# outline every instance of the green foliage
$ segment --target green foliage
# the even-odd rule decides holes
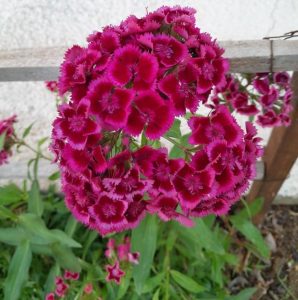
[[[204,291],[205,289],[204,287],[198,284],[198,283],[188,276],[183,274],[178,271],[174,270],[171,270],[170,273],[176,283],[188,291],[192,293],[199,293]]]
[[[134,266],[133,271],[133,277],[137,294],[142,294],[143,286],[150,273],[150,270],[153,262],[153,258],[156,250],[157,236],[157,222],[156,218],[151,216],[147,216],[137,228],[132,231],[132,241],[131,239],[132,247],[132,251],[136,251],[140,252],[140,261],[138,265]]]
[[[1,134],[0,137],[0,151],[2,151],[4,147],[5,137],[6,137],[6,133],[5,132]]]
[[[30,248],[30,244],[29,240],[23,240],[17,247],[15,252],[10,263],[7,276],[4,285],[4,300],[15,300],[19,299],[20,294],[23,287],[28,277],[28,273],[32,258],[32,253]]]
[[[23,139],[27,137],[31,131],[32,128],[34,124],[34,122],[32,123],[26,128],[25,129],[22,135],[22,137]]]
[[[231,218],[232,223],[236,229],[240,232],[255,246],[257,251],[259,252],[262,257],[268,258],[270,254],[270,253],[269,249],[262,236],[260,232],[256,226],[252,224],[249,220],[241,219],[237,216],[235,216]]]
[[[180,125],[181,127],[181,121],[179,119],[175,119],[173,124],[171,128],[169,130],[165,135],[166,137],[170,137],[178,139],[180,139],[182,135],[181,134]]]
[[[32,183],[31,188],[29,193],[28,206],[28,211],[32,213],[34,213],[38,216],[41,216],[43,212],[44,206],[44,204],[41,198],[39,184],[37,180],[35,178]]]
[[[5,185],[1,187],[0,188],[0,205],[9,205],[23,200],[26,199],[27,195],[16,185],[12,183],[11,184]]]

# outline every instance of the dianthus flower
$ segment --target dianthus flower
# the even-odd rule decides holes
[[[122,277],[125,275],[125,272],[121,269],[119,265],[119,261],[116,261],[114,265],[108,265],[106,266],[106,270],[108,273],[106,279],[108,282],[111,281],[115,281],[116,284],[120,284],[121,278]]]
[[[273,76],[266,73],[257,74],[253,77],[251,76],[247,76],[244,81],[237,78],[238,76],[226,75],[226,85],[223,87],[215,89],[211,99],[213,103],[206,106],[213,108],[227,101],[231,108],[240,114],[249,116],[252,118],[256,117],[257,123],[263,127],[270,127],[284,125],[286,126],[290,124],[290,120],[289,115],[293,108],[292,103],[292,91],[290,85],[290,75],[286,72],[273,73]]]
[[[69,94],[70,100],[59,106],[59,115],[53,123],[51,151],[55,153],[55,161],[59,164],[66,205],[78,221],[103,235],[135,228],[147,214],[155,214],[164,221],[176,220],[186,227],[193,224],[191,218],[212,214],[219,215],[227,212],[232,204],[237,201],[254,177],[256,159],[262,155],[255,129],[248,125],[245,132],[236,121],[230,110],[251,116],[259,115],[259,122],[266,124],[289,122],[288,114],[291,109],[291,94],[286,73],[275,74],[273,86],[267,75],[258,74],[252,81],[260,104],[255,105],[235,78],[227,74],[229,63],[223,56],[224,52],[210,35],[202,32],[195,26],[195,9],[164,6],[142,18],[130,16],[117,26],[107,26],[100,32],[95,32],[88,37],[86,47],[74,46],[67,51],[60,69],[58,88],[60,96]],[[119,260],[138,263],[138,253],[130,253],[128,241],[117,247],[111,240],[105,254],[108,259],[118,256],[115,264],[107,267],[108,275],[107,280],[119,281],[124,272],[120,269]],[[172,137],[173,129],[179,122],[178,116],[188,119],[189,133],[183,137],[185,144],[181,144],[177,134]],[[167,149],[162,146],[163,138],[173,143],[183,155],[171,158]],[[203,104],[212,111],[204,116],[197,113]],[[278,104],[281,96],[284,104]],[[285,93],[278,93],[282,88]]]

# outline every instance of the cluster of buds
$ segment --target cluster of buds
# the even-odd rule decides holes
[[[63,298],[69,294],[71,283],[79,280],[80,274],[76,272],[72,272],[68,270],[67,269],[64,273],[63,277],[59,276],[58,275],[55,279],[55,291],[47,294],[45,300],[53,300]],[[88,295],[92,294],[93,290],[93,286],[92,283],[86,283],[83,290],[84,294]],[[99,296],[98,300],[102,300]]]
[[[105,256],[110,260],[114,261],[114,263],[106,266],[106,270],[108,273],[106,279],[107,282],[113,281],[119,285],[122,277],[125,276],[125,272],[120,268],[120,262],[128,262],[132,264],[138,264],[139,262],[140,252],[131,252],[131,243],[129,237],[125,237],[124,242],[117,245],[115,239],[109,239],[107,244],[107,248],[105,252]]]

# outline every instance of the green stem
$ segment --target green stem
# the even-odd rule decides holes
[[[53,161],[51,160],[53,159],[43,154],[39,151],[38,151],[32,147],[24,141],[17,141],[18,145],[23,146],[24,146],[29,149],[40,157],[49,161]]]
[[[185,151],[189,150],[187,148],[182,145],[172,138],[171,137],[163,136],[163,138],[167,140],[173,144],[174,145],[181,149],[181,150]]]

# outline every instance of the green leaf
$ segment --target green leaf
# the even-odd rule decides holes
[[[22,242],[16,249],[9,266],[7,278],[5,279],[4,288],[4,300],[15,300],[19,299],[22,288],[26,281],[28,277],[28,273],[32,258],[32,253],[30,247],[30,241],[26,240]]]
[[[155,216],[148,215],[137,228],[132,231],[132,240],[131,238],[133,252],[138,251],[140,254],[140,260],[139,264],[133,267],[133,276],[137,293],[140,295],[142,292],[145,282],[149,275],[153,260],[156,249],[157,235],[157,221]]]
[[[26,128],[23,133],[22,137],[23,139],[28,136],[34,124],[34,122]]]
[[[224,300],[250,300],[255,292],[256,292],[257,288],[246,288],[236,295],[225,297]]]
[[[191,278],[175,270],[171,270],[170,273],[175,282],[182,287],[188,291],[194,293],[199,293],[204,291],[205,289],[206,288],[200,285],[195,281]]]
[[[54,181],[60,178],[60,172],[59,171],[52,173],[48,178],[49,180]]]
[[[180,144],[184,145],[182,146],[189,148],[193,146],[191,145],[190,145],[188,141],[189,141],[190,133],[183,135],[180,140]]]
[[[177,158],[183,158],[184,156],[184,151],[180,148],[178,146],[174,145],[170,151],[169,157],[172,159]]]
[[[5,207],[1,205],[0,206],[0,218],[6,219],[10,219],[14,221],[16,221],[18,217],[9,209],[8,209]]]
[[[28,211],[37,215],[38,216],[42,216],[43,211],[44,209],[44,205],[40,192],[39,184],[37,180],[33,180],[29,194],[28,207]]]
[[[29,214],[23,214],[19,216],[20,224],[24,226],[24,228],[34,235],[38,236],[39,238],[44,240],[45,243],[49,243],[49,244],[57,242],[60,242],[65,245],[71,247],[81,247],[81,245],[70,237],[64,232],[58,229],[49,230],[45,225],[44,221],[39,217],[36,215],[28,213]]]
[[[145,284],[144,285],[142,293],[148,293],[154,290],[160,284],[163,279],[165,274],[162,272],[157,275],[146,280]]]
[[[4,147],[5,140],[6,134],[6,132],[3,132],[0,136],[0,151],[2,151]]]
[[[181,137],[181,129],[180,131],[181,121],[179,119],[175,119],[173,124],[171,128],[167,131],[165,135],[166,137],[170,137],[180,139]]]
[[[45,137],[41,139],[38,141],[38,147],[41,147],[48,139],[48,137]]]
[[[47,278],[44,288],[45,290],[45,294],[47,294],[55,289],[55,277],[59,275],[60,271],[60,268],[58,264],[56,263],[51,269]]]
[[[74,234],[77,228],[78,224],[78,223],[75,218],[71,215],[70,215],[67,221],[65,228],[65,233],[70,237],[72,237]]]
[[[237,216],[239,215],[235,216],[229,217],[234,227],[242,233],[248,240],[252,242],[253,246],[254,244],[257,250],[263,257],[268,258],[269,258],[270,254],[270,251],[259,230],[252,222],[246,219],[240,218]]]
[[[122,280],[117,293],[117,297],[116,300],[118,300],[122,299],[125,295],[129,287],[132,275],[130,270],[128,270],[125,275],[125,276]]]
[[[212,255],[210,261],[211,259],[211,275],[212,281],[216,282],[221,287],[223,287],[223,274],[222,269],[224,266],[224,262],[220,255]]]
[[[152,300],[159,300],[159,297],[160,289],[157,289],[153,296]]]
[[[195,221],[196,225],[192,228],[189,229],[192,230],[197,234],[197,240],[201,245],[203,247],[206,249],[218,254],[224,254],[225,252],[223,245],[220,242],[217,238],[216,234],[206,225],[203,219],[198,219]]]
[[[28,238],[26,236],[26,234],[23,229],[16,227],[18,228],[0,228],[0,242],[2,242],[11,245],[18,245],[24,238]]]
[[[143,130],[141,137],[141,146],[144,146],[148,144],[148,141],[145,135],[145,133]]]
[[[260,212],[263,206],[264,200],[262,197],[258,197],[260,198],[257,198],[252,202],[249,203],[245,202],[245,206],[242,210],[237,213],[237,216],[240,218],[246,218],[250,219],[253,216]],[[243,201],[245,201],[244,199]]]
[[[23,192],[17,185],[13,184],[10,184],[0,187],[0,205],[7,205],[18,202],[24,199],[24,194]]]
[[[62,268],[67,269],[73,272],[79,272],[81,271],[81,267],[78,259],[73,253],[69,247],[59,244],[61,243],[58,243],[51,245],[52,252],[54,257],[58,263]]]
[[[64,232],[58,229],[54,229],[49,231],[52,233],[55,239],[55,240],[59,241],[63,244],[70,247],[76,248],[80,248],[83,246],[76,241],[70,237]]]

